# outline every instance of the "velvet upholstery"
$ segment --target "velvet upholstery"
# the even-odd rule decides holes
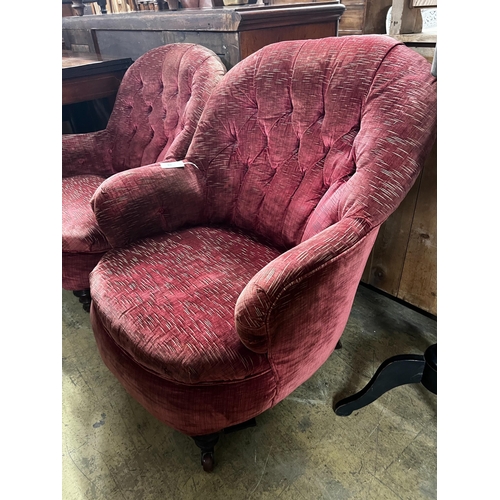
[[[327,360],[343,333],[361,276],[381,224],[399,205],[415,181],[436,136],[436,80],[431,74],[430,65],[422,56],[386,35],[364,35],[314,40],[287,41],[269,45],[241,61],[226,74],[209,99],[181,168],[164,169],[156,163],[120,173],[102,182],[90,201],[100,228],[112,246],[91,273],[91,322],[102,359],[131,395],[160,421],[190,436],[208,434],[245,421],[276,405],[307,379]]]
[[[211,92],[226,71],[224,66],[216,54],[207,48],[193,44],[172,44],[153,49],[136,60],[123,77],[109,121],[105,129],[91,133],[62,135],[62,287],[69,290],[89,289],[89,273],[110,246],[104,234],[99,228],[90,204],[90,199],[99,185],[113,174],[166,159],[181,159],[185,156],[203,108]]]

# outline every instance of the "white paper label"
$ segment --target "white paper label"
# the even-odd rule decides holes
[[[184,162],[182,161],[177,161],[175,162],[160,162],[160,166],[163,168],[184,168]]]

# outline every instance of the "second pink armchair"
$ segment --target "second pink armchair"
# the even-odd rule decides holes
[[[87,311],[90,307],[89,274],[104,254],[111,247],[105,235],[99,228],[90,204],[91,197],[103,181],[114,174],[167,159],[181,159],[185,156],[203,109],[212,91],[227,70],[217,55],[209,49],[195,44],[171,44],[153,49],[136,60],[128,70],[121,83],[110,119],[105,129],[91,133],[62,135],[62,288],[75,292]]]

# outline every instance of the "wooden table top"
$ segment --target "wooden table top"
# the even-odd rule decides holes
[[[83,54],[73,53],[69,51],[63,50],[62,55],[62,76],[63,80],[73,78],[78,78],[97,75],[105,73],[110,73],[118,71],[125,71],[133,62],[131,58],[111,58],[107,60],[96,54],[87,53]]]

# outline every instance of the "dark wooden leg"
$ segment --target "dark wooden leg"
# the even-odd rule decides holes
[[[348,416],[354,411],[368,405],[377,399],[386,392],[396,387],[407,384],[421,382],[425,366],[425,359],[423,355],[409,355],[398,355],[390,358],[384,361],[368,384],[359,392],[340,401],[335,404],[334,409],[335,413],[340,416]]]
[[[192,437],[195,443],[201,450],[201,464],[205,472],[212,472],[215,464],[214,453],[214,449],[219,439],[219,433],[214,433],[206,435]]]
[[[99,6],[101,9],[101,13],[103,14],[107,14],[107,7],[106,0],[97,0],[97,2]]]
[[[72,7],[76,12],[78,16],[82,16],[84,11],[84,4],[83,0],[73,0]]]
[[[212,472],[215,465],[214,449],[219,439],[220,432],[198,436],[194,436],[193,439],[195,443],[201,450],[201,461],[204,471],[208,472]],[[250,420],[225,428],[221,431],[225,434],[242,430],[249,427],[257,426],[255,418],[250,419]]]
[[[91,300],[90,289],[84,289],[86,290],[81,290],[73,291],[74,295],[79,298],[79,302],[82,304],[83,308],[86,312],[90,312],[90,306]]]

